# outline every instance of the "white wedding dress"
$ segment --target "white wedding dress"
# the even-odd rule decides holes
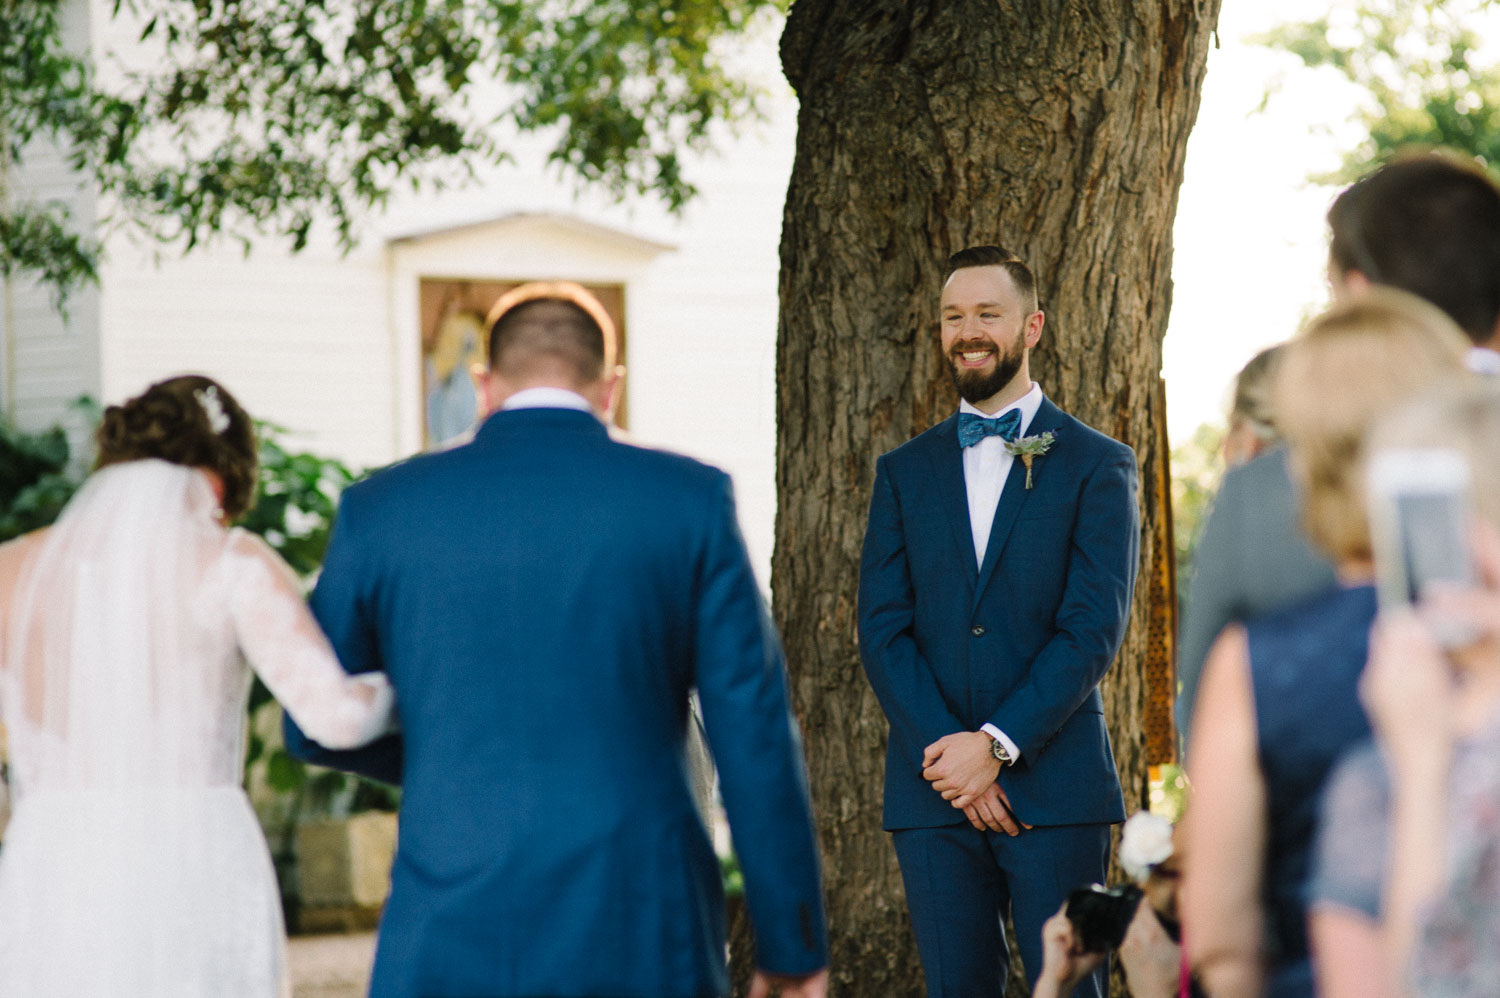
[[[249,662],[309,735],[330,747],[362,744],[388,728],[393,703],[384,677],[346,677],[305,606],[294,575],[258,537],[218,525],[215,496],[202,472],[147,459],[108,467],[91,476],[52,529],[0,548],[0,566],[11,565],[0,586],[0,711],[8,741],[12,818],[0,848],[0,997],[21,998],[270,998],[289,994],[279,896],[266,844],[241,785]]]

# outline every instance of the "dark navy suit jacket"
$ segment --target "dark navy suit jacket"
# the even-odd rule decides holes
[[[807,973],[827,963],[819,868],[799,740],[790,713],[783,661],[739,535],[728,476],[690,459],[615,442],[592,415],[565,409],[526,409],[492,415],[469,445],[407,461],[346,491],[313,608],[349,671],[385,670],[396,691],[403,732],[359,751],[326,752],[288,725],[288,745],[304,758],[404,784],[392,893],[383,916],[372,988],[373,996],[717,995],[728,993],[720,869],[692,799],[683,757],[690,689],[696,686],[742,868],[761,967],[786,974]]]
[[[955,415],[879,459],[862,559],[858,607],[860,644],[865,669],[890,723],[885,779],[884,826],[890,830],[948,825],[965,820],[920,774],[924,747],[945,735],[993,723],[1018,745],[1022,760],[1002,772],[1001,782],[1019,819],[1034,826],[1123,821],[1123,802],[1097,688],[1123,638],[1137,570],[1139,537],[1136,461],[1130,448],[1089,428],[1044,399],[1026,434],[1056,433],[1051,449],[1033,461],[1033,489],[1026,489],[1023,462],[1015,459],[997,507],[983,565],[976,566]]]

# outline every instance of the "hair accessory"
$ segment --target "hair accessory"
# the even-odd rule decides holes
[[[211,385],[205,388],[196,390],[193,394],[203,411],[213,431],[218,434],[223,434],[230,427],[230,419],[224,408],[216,387]]]

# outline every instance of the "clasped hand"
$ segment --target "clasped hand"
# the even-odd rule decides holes
[[[992,753],[990,736],[982,732],[958,732],[945,736],[925,748],[923,760],[923,776],[942,797],[963,812],[973,826],[1014,836],[1027,826],[1018,821],[998,780],[1001,765]]]

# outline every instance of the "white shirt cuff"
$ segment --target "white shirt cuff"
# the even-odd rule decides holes
[[[986,723],[981,726],[981,730],[988,734],[1002,745],[1008,752],[1013,762],[1019,761],[1021,754],[1019,749],[1013,741],[1003,732],[992,724]]]

